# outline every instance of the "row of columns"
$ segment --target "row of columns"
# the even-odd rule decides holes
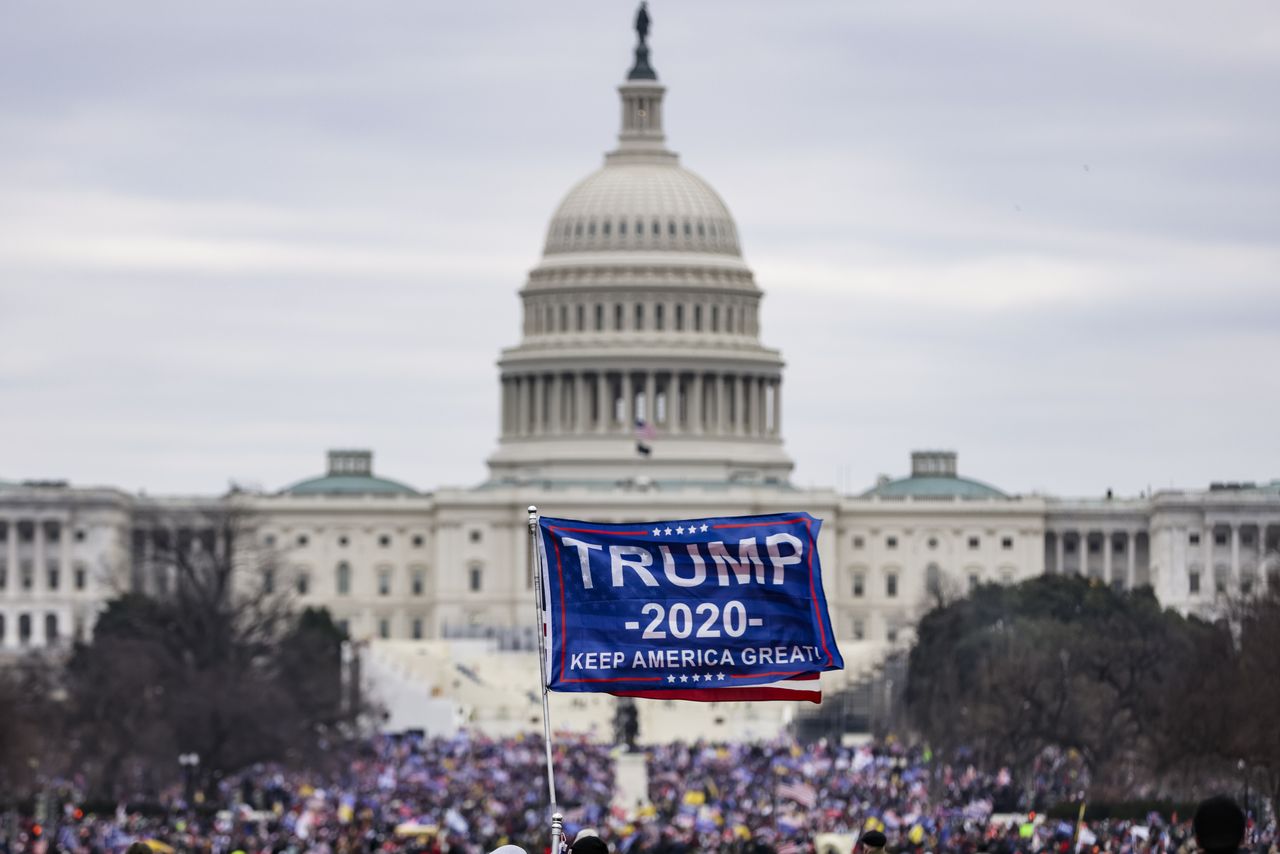
[[[781,378],[777,376],[673,371],[580,371],[507,375],[502,380],[502,432],[504,437],[551,436],[621,433],[630,434],[639,419],[670,435],[680,434],[772,438],[781,436]]]
[[[1054,537],[1054,560],[1052,568],[1046,566],[1046,571],[1055,574],[1065,574],[1066,562],[1066,541],[1073,533],[1077,552],[1076,574],[1088,576],[1092,568],[1090,564],[1090,542],[1101,538],[1101,576],[1109,585],[1122,581],[1125,589],[1132,589],[1138,581],[1137,574],[1139,568],[1145,572],[1148,568],[1150,556],[1150,544],[1146,532],[1133,529],[1107,530],[1101,532],[1081,529],[1076,531],[1058,530],[1048,532],[1045,538]],[[1124,554],[1123,576],[1118,575],[1122,568],[1114,565],[1114,556],[1118,551]],[[1140,540],[1146,544],[1146,552],[1142,564],[1138,563],[1138,548]]]
[[[526,305],[525,331],[527,335],[581,332],[647,331],[736,334],[759,336],[758,305],[747,299],[727,301],[694,302],[650,300],[634,302],[555,302],[530,299]]]
[[[1245,579],[1244,562],[1251,555],[1257,562],[1248,568],[1257,575],[1258,582],[1266,583],[1264,567],[1268,557],[1268,542],[1279,548],[1275,535],[1268,539],[1268,524],[1262,520],[1240,521],[1217,521],[1207,518],[1199,529],[1199,547],[1200,563],[1206,577],[1203,583],[1212,582],[1216,587],[1230,585],[1231,590],[1242,590],[1241,583]],[[1226,577],[1221,577],[1216,553],[1216,532],[1226,527],[1227,550]],[[1248,555],[1242,542],[1244,529],[1252,529],[1252,538]],[[1273,530],[1280,526],[1271,526]]]
[[[65,635],[63,621],[57,611],[39,612],[0,609],[0,649],[17,649],[31,647],[46,647],[56,645]]]
[[[16,516],[0,519],[5,529],[5,547],[0,564],[0,597],[52,592],[65,589],[70,580],[65,577],[64,568],[70,565],[69,531],[61,521]],[[56,530],[56,535],[50,536],[51,530]]]

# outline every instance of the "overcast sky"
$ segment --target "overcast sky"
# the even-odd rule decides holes
[[[424,489],[480,482],[497,437],[497,351],[519,340],[517,289],[538,259],[547,219],[570,185],[598,166],[617,129],[616,87],[629,64],[633,2],[222,1],[206,3],[45,1],[7,4],[0,32],[0,479],[55,478],[157,492],[219,492],[232,479],[274,489],[321,471],[327,447],[373,447],[378,471]],[[747,259],[765,292],[763,339],[786,357],[784,429],[799,483],[863,490],[881,473],[904,474],[911,448],[956,448],[963,472],[1012,491],[1083,495],[1280,477],[1280,17],[1276,3],[1166,0],[1113,3],[653,1],[652,60],[668,90],[666,120],[670,145],[721,193],[736,217]]]

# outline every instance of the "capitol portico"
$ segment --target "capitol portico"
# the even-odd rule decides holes
[[[1012,494],[962,473],[954,451],[916,451],[903,475],[854,494],[792,486],[783,430],[783,358],[763,337],[762,292],[743,256],[735,221],[723,199],[668,148],[662,112],[665,93],[643,38],[619,90],[622,121],[617,143],[601,167],[573,186],[549,219],[544,249],[519,292],[524,314],[517,342],[500,354],[496,402],[497,443],[484,484],[427,491],[377,472],[371,451],[331,451],[325,471],[275,491],[232,496],[257,514],[257,545],[279,556],[279,584],[302,606],[327,607],[355,638],[400,642],[474,635],[520,643],[534,625],[525,507],[536,503],[549,515],[617,522],[805,510],[826,521],[819,541],[831,614],[848,659],[908,642],[914,622],[933,604],[984,583],[1009,583],[1046,573],[1082,575],[1128,590],[1149,584],[1164,605],[1210,615],[1230,598],[1280,586],[1280,481],[1214,485],[1197,490],[1083,498]],[[91,632],[95,615],[119,589],[162,590],[168,582],[147,545],[158,536],[174,536],[196,509],[220,506],[227,497],[157,498],[114,489],[0,481],[0,649],[12,652],[60,644]]]

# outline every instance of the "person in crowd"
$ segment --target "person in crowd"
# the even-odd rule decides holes
[[[1206,854],[1236,854],[1244,839],[1246,828],[1246,820],[1243,812],[1233,799],[1220,795],[1203,800],[1198,806],[1193,817],[1194,834],[1198,847]]]
[[[874,829],[866,831],[862,836],[860,840],[865,854],[883,854],[887,845],[887,838],[883,832]]]

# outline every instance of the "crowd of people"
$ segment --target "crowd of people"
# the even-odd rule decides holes
[[[1141,821],[1077,822],[1044,818],[1044,806],[1075,799],[1087,786],[1082,765],[1070,755],[1045,754],[1024,780],[1007,772],[939,762],[924,748],[887,743],[850,747],[777,741],[747,744],[672,743],[644,749],[649,792],[634,803],[617,802],[613,750],[577,737],[557,737],[554,754],[558,800],[568,837],[597,834],[611,851],[638,854],[713,852],[796,854],[823,850],[843,851],[856,840],[885,835],[890,851],[1022,854],[1071,852],[1074,848],[1113,854],[1163,854],[1193,850],[1190,821],[1152,814]],[[536,736],[499,739],[464,733],[454,738],[379,737],[331,774],[265,766],[220,779],[189,803],[180,784],[163,791],[148,810],[122,804],[112,812],[84,812],[71,782],[50,786],[57,793],[45,826],[13,813],[0,820],[0,854],[59,851],[80,854],[116,854],[141,841],[153,851],[348,854],[359,852],[487,852],[509,844],[541,853],[549,840],[544,745]],[[1280,852],[1274,824],[1252,823],[1246,844],[1254,852]]]

